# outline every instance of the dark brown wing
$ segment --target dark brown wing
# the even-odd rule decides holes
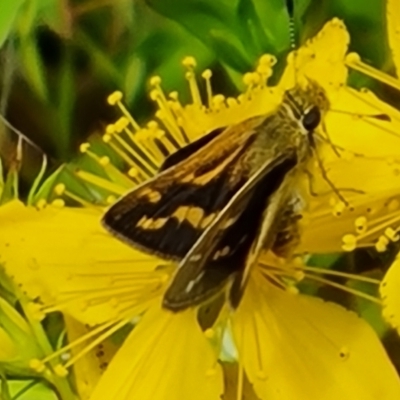
[[[247,180],[249,171],[242,165],[244,156],[250,148],[256,136],[256,128],[264,121],[266,117],[255,117],[217,133],[213,132],[208,137],[202,138],[172,156],[173,160],[165,163],[167,169],[124,196],[108,209],[103,218],[104,226],[122,240],[144,251],[167,259],[180,260],[185,256],[207,228],[244,184]]]
[[[288,152],[266,161],[260,168],[242,187],[231,199],[217,217],[205,231],[180,264],[171,284],[164,295],[163,306],[173,311],[179,311],[191,306],[200,304],[214,295],[225,285],[230,277],[236,275],[235,284],[235,300],[240,300],[247,262],[258,243],[262,240],[261,235],[268,239],[273,237],[272,233],[278,214],[274,212],[275,204],[269,204],[275,193],[279,192],[283,181],[288,173],[297,163],[295,152],[288,150]],[[263,216],[266,217],[267,226],[264,225]],[[261,232],[264,227],[267,232]],[[271,206],[271,213],[267,212]]]

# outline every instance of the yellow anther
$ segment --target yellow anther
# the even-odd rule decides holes
[[[231,97],[230,97],[226,99],[226,104],[227,102],[228,107],[233,107],[238,105],[238,103],[236,99]]]
[[[353,64],[359,63],[361,60],[360,56],[356,53],[354,52],[348,53],[345,59],[346,63]]]
[[[366,232],[367,228],[367,218],[364,216],[360,216],[362,217],[358,217],[355,221],[355,226],[357,233],[362,233]]]
[[[299,294],[299,290],[296,286],[292,285],[290,285],[286,287],[286,292],[291,294],[295,295]]]
[[[106,131],[105,129],[106,134],[112,135],[113,134],[116,132],[116,128],[114,124],[109,124],[108,126],[107,124]]]
[[[257,68],[257,72],[265,77],[265,76],[269,76],[268,77],[272,75],[272,68],[268,65],[259,65]]]
[[[153,76],[150,80],[150,85],[154,87],[156,87],[160,85],[162,81],[160,76]]]
[[[193,72],[189,71],[185,73],[185,78],[190,81],[192,79],[194,79],[194,75],[195,76]]]
[[[151,100],[156,101],[159,97],[160,93],[158,89],[155,89],[150,91],[149,96]]]
[[[102,137],[103,142],[108,143],[110,140],[111,142],[111,135],[107,134],[104,134]]]
[[[84,142],[86,143],[82,143],[79,148],[80,152],[82,153],[86,153],[87,151],[90,147],[90,143]]]
[[[276,64],[277,60],[273,55],[265,54],[261,56],[259,60],[259,65],[272,66]]]
[[[139,172],[137,168],[131,167],[133,168],[130,168],[128,172],[128,176],[129,176],[133,178],[137,178],[139,176]]]
[[[157,130],[159,126],[157,122],[153,120],[151,122],[150,120],[147,124],[148,129],[154,131],[152,130]]]
[[[100,165],[104,167],[105,166],[107,166],[110,162],[110,158],[108,156],[104,156],[99,159],[99,161]]]
[[[45,208],[47,204],[47,201],[46,200],[42,198],[37,201],[36,206],[39,210],[41,210]]]
[[[346,207],[346,206],[343,202],[339,202],[335,204],[333,211],[333,215],[338,217],[341,216]]]
[[[354,250],[357,246],[357,238],[355,235],[351,234],[347,234],[342,237],[342,249],[345,251],[349,252]]]
[[[65,201],[62,199],[56,199],[52,201],[51,205],[57,208],[63,208],[65,205]]]
[[[212,100],[214,106],[219,106],[223,104],[225,100],[225,97],[223,95],[219,94],[217,95],[215,95]]]
[[[115,129],[117,133],[119,133],[123,131],[129,124],[129,120],[125,117],[122,117],[118,119],[118,120],[115,124]]]
[[[165,131],[160,129],[157,130],[155,135],[157,139],[161,139],[165,137]]]
[[[30,368],[39,373],[43,372],[45,369],[45,365],[41,360],[37,359],[31,359],[29,362],[29,364]]]
[[[302,281],[305,277],[305,275],[303,271],[296,271],[294,275],[294,277],[298,283],[299,282]]]
[[[179,93],[176,91],[172,91],[174,92],[169,93],[169,98],[170,98],[175,101],[177,101],[179,97]]]
[[[182,65],[187,68],[192,68],[196,67],[197,63],[195,58],[191,56],[188,56],[184,58],[182,62]]]
[[[247,72],[249,73],[245,73],[243,77],[243,83],[247,86],[249,86],[253,84],[253,73]]]
[[[257,85],[258,84],[260,83],[261,79],[261,77],[259,73],[255,72],[251,75],[253,75],[253,84]]]
[[[63,365],[59,364],[54,367],[54,371],[56,375],[62,377],[66,377],[68,375],[68,371]]]
[[[202,73],[202,77],[207,80],[208,78],[209,80],[212,76],[212,71],[210,69],[207,69]]]
[[[214,337],[215,335],[215,330],[211,328],[209,328],[204,331],[205,338],[210,339]]]
[[[385,236],[393,242],[398,241],[399,239],[399,235],[397,231],[390,227],[388,227],[387,229],[386,227],[385,233],[384,231]]]
[[[63,195],[63,194],[65,191],[65,185],[62,183],[57,184],[54,188],[54,193],[59,196]]]
[[[123,96],[122,92],[120,91],[115,91],[107,97],[107,103],[113,106],[122,100]]]
[[[379,252],[385,252],[387,249],[388,243],[389,245],[389,240],[386,236],[382,235],[383,236],[380,236],[375,245],[375,249]]]

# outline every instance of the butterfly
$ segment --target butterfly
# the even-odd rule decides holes
[[[156,176],[124,195],[105,212],[101,223],[116,237],[140,250],[177,263],[178,267],[163,297],[163,307],[175,312],[207,302],[226,288],[232,307],[238,307],[250,272],[263,248],[279,253],[280,247],[292,240],[290,230],[295,224],[292,215],[293,201],[296,197],[296,182],[313,156],[318,145],[315,133],[330,105],[323,88],[308,78],[306,84],[296,86],[284,93],[281,104],[271,113],[250,118],[240,123],[212,131],[171,155],[167,158]]]

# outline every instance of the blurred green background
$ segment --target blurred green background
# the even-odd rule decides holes
[[[0,38],[1,52],[0,75],[0,113],[48,154],[53,168],[75,156],[80,143],[96,132],[101,132],[106,124],[114,120],[114,110],[106,104],[106,96],[115,89],[123,90],[128,107],[141,123],[151,116],[154,108],[146,93],[149,78],[154,75],[161,75],[166,92],[179,89],[183,103],[187,95],[181,60],[189,54],[197,59],[199,72],[208,67],[213,69],[213,91],[235,96],[242,87],[242,74],[252,69],[260,55],[267,52],[278,56],[280,70],[290,49],[288,5],[284,0],[13,0],[0,1]],[[385,2],[381,0],[298,0],[294,2],[294,16],[297,46],[316,33],[326,21],[335,16],[344,20],[351,34],[351,49],[357,51],[366,62],[388,71],[392,70],[385,31]],[[22,171],[23,180],[31,181],[39,169],[40,157],[28,148]],[[13,155],[15,137],[2,128],[1,155],[6,164]],[[371,84],[364,78],[360,78],[358,84]]]

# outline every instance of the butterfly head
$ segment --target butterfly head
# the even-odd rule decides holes
[[[329,108],[329,102],[325,90],[315,82],[309,79],[307,79],[306,85],[297,85],[284,93],[283,103],[293,119],[297,120],[303,134],[310,135],[318,127]]]

